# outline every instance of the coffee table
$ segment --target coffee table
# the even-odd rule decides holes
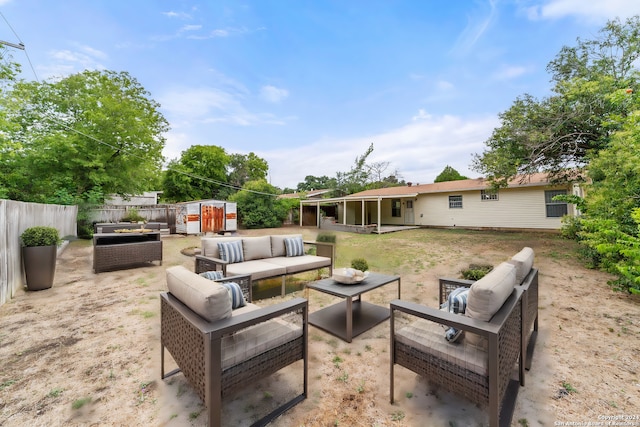
[[[357,336],[377,325],[390,317],[390,308],[362,301],[362,294],[390,283],[397,282],[398,286],[398,299],[400,299],[401,287],[401,280],[399,276],[370,273],[366,279],[359,283],[347,285],[341,284],[330,278],[312,282],[307,285],[308,288],[345,299],[345,300],[309,314],[309,323],[347,342],[352,342],[353,337]]]

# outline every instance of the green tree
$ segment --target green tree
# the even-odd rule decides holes
[[[220,190],[219,195],[220,199],[227,199],[230,195],[235,193],[243,187],[246,182],[257,180],[266,179],[269,167],[267,161],[261,158],[251,151],[248,155],[240,154],[230,154],[229,159],[227,178],[227,182],[231,185]]]
[[[356,157],[354,165],[350,171],[346,172],[338,172],[336,176],[336,184],[334,192],[335,196],[342,196],[359,192],[364,190],[370,179],[370,170],[367,166],[366,161],[369,156],[373,151],[374,148],[372,143],[362,156]]]
[[[464,180],[468,179],[467,177],[462,175],[456,170],[452,166],[447,165],[440,174],[436,177],[434,181],[435,183],[442,182],[460,180]]]
[[[103,198],[105,194],[113,193],[125,196],[152,189],[157,185],[163,159],[161,154],[165,141],[163,134],[169,129],[168,124],[159,111],[159,104],[151,99],[149,94],[129,73],[108,71],[85,71],[54,82],[16,82],[7,96],[14,107],[7,111],[7,118],[14,126],[6,130],[1,168],[13,169],[13,175],[5,176],[2,184],[10,198],[17,200],[59,203],[76,203]],[[19,148],[10,156],[6,155],[6,141]]]
[[[227,184],[227,170],[230,158],[222,147],[211,145],[194,145],[183,151],[180,158],[169,163],[167,170],[163,173],[163,197],[169,201],[184,201],[206,199],[222,199],[221,194],[231,184]]]
[[[600,151],[589,164],[589,174],[593,182],[587,189],[584,207],[585,211],[580,221],[581,230],[578,234],[582,244],[590,249],[587,253],[590,264],[620,276],[619,280],[614,283],[617,288],[640,293],[640,258],[637,257],[640,246],[638,222],[640,209],[640,105],[636,112],[630,115],[625,122],[623,129],[612,136],[609,147]]]
[[[552,96],[539,100],[527,94],[519,97],[507,111],[499,115],[501,123],[486,143],[487,149],[481,154],[474,157],[472,168],[488,177],[498,186],[505,186],[508,180],[518,174],[524,175],[544,170],[554,179],[560,181],[575,177],[575,172],[568,176],[567,169],[587,166],[590,158],[608,145],[611,134],[620,128],[620,119],[629,113],[628,104],[611,102],[611,94],[620,89],[637,87],[639,74],[634,65],[640,56],[640,19],[637,15],[623,23],[618,20],[610,21],[600,32],[600,36],[594,40],[577,40],[577,47],[563,47],[557,57],[547,65],[555,84]]]
[[[335,178],[329,178],[327,175],[318,177],[310,175],[306,175],[304,182],[298,183],[297,187],[297,191],[301,192],[322,189],[331,189],[335,188],[336,184]]]
[[[250,229],[259,228],[272,228],[281,226],[288,212],[287,202],[277,199],[278,190],[264,180],[248,181],[242,190],[231,196],[230,200],[237,203],[237,209],[240,223],[245,227]]]

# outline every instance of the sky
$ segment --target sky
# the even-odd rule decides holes
[[[255,154],[269,162],[268,182],[280,188],[294,188],[309,175],[335,177],[337,172],[348,172],[372,143],[374,148],[367,162],[389,164],[383,175],[396,175],[410,183],[430,184],[447,165],[471,179],[481,176],[471,169],[474,154],[481,154],[493,130],[500,125],[499,114],[507,110],[519,95],[529,94],[540,99],[549,95],[552,88],[546,66],[564,46],[575,46],[577,39],[594,39],[608,20],[640,14],[640,0],[259,0],[90,0],[0,0],[0,41],[24,44],[25,50],[12,50],[13,61],[22,64],[24,80],[48,81],[86,70],[128,71],[150,94],[171,126],[162,155],[169,161],[192,145],[218,145],[229,154]]]

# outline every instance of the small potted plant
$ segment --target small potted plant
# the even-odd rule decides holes
[[[364,272],[368,270],[369,269],[367,261],[363,258],[356,258],[351,261],[351,267],[357,270]]]
[[[22,257],[27,287],[28,289],[33,291],[47,289],[52,287],[54,278],[57,254],[57,247],[61,240],[57,229],[53,227],[43,226],[35,226],[26,229],[20,236],[22,244]]]

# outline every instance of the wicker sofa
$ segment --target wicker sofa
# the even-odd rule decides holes
[[[261,308],[251,303],[250,281],[239,278],[224,278],[219,283],[232,281],[238,285],[244,297],[244,306],[233,309],[229,291],[221,285],[192,272],[181,266],[169,267],[166,272],[168,292],[161,293],[161,377],[164,379],[181,371],[206,405],[209,426],[220,426],[222,419],[222,398],[235,390],[249,387],[260,379],[266,377],[295,362],[302,361],[302,390],[300,394],[271,411],[252,425],[265,425],[307,397],[308,343],[308,305],[306,299],[298,298]],[[165,373],[165,348],[170,353],[178,367],[169,373]]]
[[[535,334],[531,329],[537,330],[537,269],[532,268],[533,252],[523,251],[507,262],[501,264],[479,281],[466,283],[452,279],[441,280],[440,302],[446,301],[451,291],[461,286],[469,286],[466,315],[455,314],[438,308],[431,308],[415,303],[398,300],[391,301],[391,322],[390,401],[394,402],[394,369],[396,364],[402,366],[455,393],[477,404],[487,407],[489,414],[489,424],[493,427],[510,425],[519,386],[525,385],[526,347],[535,341]],[[447,342],[443,325],[465,331],[461,339],[455,342]],[[517,380],[511,378],[517,366]],[[536,316],[529,314],[535,306]],[[535,292],[535,305],[532,297]]]
[[[291,234],[287,235],[274,235],[255,237],[202,237],[201,242],[201,255],[196,255],[195,266],[195,271],[199,273],[207,271],[223,271],[225,275],[250,275],[253,281],[269,278],[282,277],[282,293],[284,294],[286,276],[303,272],[325,268],[333,269],[334,255],[334,245],[330,243],[303,241],[301,234]],[[239,245],[241,253],[240,258],[232,259],[219,250],[224,245],[234,243]],[[316,255],[305,254],[304,246],[314,246],[316,250]],[[294,254],[294,249],[299,250]]]

